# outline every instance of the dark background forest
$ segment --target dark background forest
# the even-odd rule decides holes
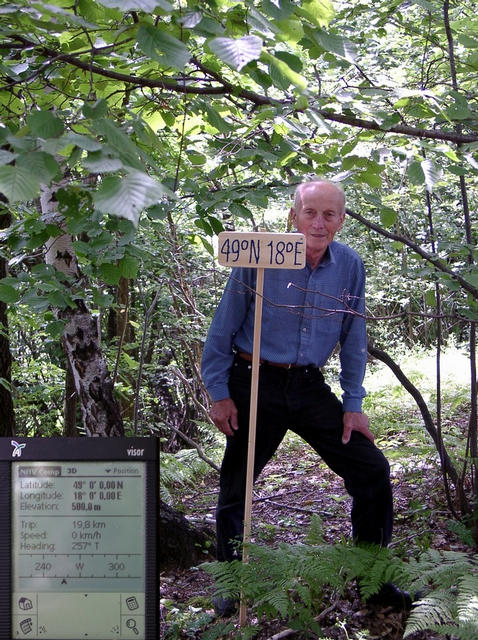
[[[161,496],[163,504],[187,513],[191,526],[202,519],[187,500],[188,487],[204,484],[214,491],[223,442],[208,418],[209,401],[199,373],[202,343],[228,272],[215,262],[215,239],[220,230],[286,230],[291,197],[298,182],[319,176],[342,183],[347,196],[348,216],[339,239],[359,251],[366,265],[370,372],[367,410],[391,458],[423,468],[423,501],[432,486],[440,498],[436,507],[460,534],[460,553],[471,553],[478,541],[476,334],[478,287],[476,206],[478,175],[478,3],[471,0],[391,0],[374,2],[315,0],[62,0],[40,1],[18,0],[0,5],[0,433],[4,436],[94,436],[143,435],[161,438]],[[432,600],[422,627],[477,639],[478,586],[477,567],[464,563],[461,573],[448,572],[450,601]],[[164,605],[171,635],[186,633],[171,622],[172,603]],[[334,381],[337,365],[332,361],[326,374]],[[340,637],[360,637],[346,626]],[[443,574],[432,587],[444,587]]]

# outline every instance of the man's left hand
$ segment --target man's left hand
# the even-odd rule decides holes
[[[344,412],[343,419],[343,424],[344,426],[342,438],[342,443],[347,444],[350,440],[352,431],[357,431],[361,433],[373,443],[374,441],[374,436],[369,427],[368,415],[358,412]]]

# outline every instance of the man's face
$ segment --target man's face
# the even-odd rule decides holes
[[[306,239],[307,255],[308,260],[315,262],[320,261],[327,248],[334,238],[336,232],[340,230],[343,224],[345,215],[343,194],[331,184],[324,183],[306,185],[301,191],[301,203],[297,209],[291,208],[292,220],[297,230],[305,235]]]

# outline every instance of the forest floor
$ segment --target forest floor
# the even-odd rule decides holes
[[[276,546],[279,542],[300,543],[308,530],[312,514],[318,514],[322,520],[326,542],[332,544],[350,536],[350,500],[339,478],[324,466],[314,452],[298,442],[282,446],[264,471],[255,487],[252,518],[253,541],[263,545]],[[416,456],[414,460],[407,456],[406,464],[398,457],[391,461],[395,509],[395,526],[392,546],[407,556],[416,556],[427,549],[460,551],[468,549],[448,528],[450,517],[447,510],[440,469],[435,456]],[[200,567],[162,572],[160,578],[161,600],[161,638],[202,638],[208,635],[205,630],[214,624],[212,604],[213,578]],[[334,640],[400,640],[403,636],[408,614],[381,607],[368,607],[361,602],[356,588],[351,586],[343,597],[331,594],[320,623],[324,636]],[[215,503],[217,498],[217,475],[209,474],[196,488],[186,490],[181,499],[186,515],[213,524]],[[256,640],[305,637],[287,632],[287,623],[278,620],[261,622]],[[408,636],[412,640],[440,640],[444,637],[428,631]],[[235,632],[219,637],[240,638],[237,627]]]

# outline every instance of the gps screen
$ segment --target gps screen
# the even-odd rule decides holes
[[[145,504],[146,466],[144,462],[73,462],[57,461],[39,462],[19,461],[12,464],[12,638],[87,640],[145,638]]]

